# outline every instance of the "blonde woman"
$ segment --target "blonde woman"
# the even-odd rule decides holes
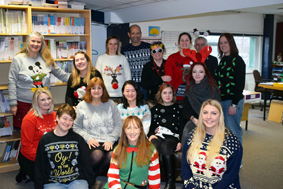
[[[188,136],[188,138],[183,148],[182,160],[182,164],[181,168],[182,172],[182,177],[184,181],[184,188],[217,188],[221,189],[232,188],[240,189],[239,172],[242,156],[242,147],[237,137],[230,130],[225,127],[223,111],[221,105],[218,101],[209,99],[202,104],[199,120],[197,126]]]
[[[10,110],[13,115],[13,124],[14,128],[20,130],[22,121],[24,117],[30,109],[32,105],[32,97],[35,90],[39,88],[46,88],[46,89],[50,87],[50,73],[54,74],[57,77],[62,81],[67,82],[69,77],[63,70],[56,65],[52,56],[44,40],[44,36],[37,31],[33,31],[27,36],[26,44],[23,48],[13,59],[10,68],[9,72],[8,87],[10,102]]]
[[[20,167],[20,172],[17,176],[15,181],[20,182],[25,178],[25,175],[28,175],[31,180],[34,181],[34,166],[35,160],[38,144],[42,136],[48,132],[56,128],[57,125],[56,120],[56,113],[53,111],[54,109],[53,99],[51,94],[48,90],[43,88],[38,88],[34,93],[32,103],[32,107],[31,109],[24,118],[22,123],[21,134],[21,144],[22,144],[18,159]]]
[[[73,70],[71,75],[68,81],[65,102],[72,106],[76,107],[79,102],[82,101],[84,95],[86,91],[86,88],[90,80],[94,77],[98,77],[102,78],[102,77],[99,71],[94,67],[93,66],[91,61],[89,57],[85,52],[81,51],[79,51],[74,55],[73,64]]]

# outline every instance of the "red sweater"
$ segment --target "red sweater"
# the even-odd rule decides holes
[[[42,136],[48,132],[55,129],[57,125],[56,120],[56,114],[54,111],[50,114],[43,115],[43,119],[34,115],[33,116],[34,111],[30,111],[24,118],[22,123],[21,130],[21,143],[22,141],[21,153],[28,159],[32,161],[35,161],[36,154],[39,141]]]
[[[183,68],[183,64],[190,64],[188,63],[192,60],[190,58],[181,56],[180,53],[180,51],[170,55],[166,61],[165,68],[165,75],[167,75],[171,76],[172,80],[169,83],[173,85],[175,89],[176,92],[178,88],[184,81],[182,80]],[[177,100],[183,100],[183,97],[178,97],[177,95]]]

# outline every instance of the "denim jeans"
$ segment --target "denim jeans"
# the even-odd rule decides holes
[[[142,94],[144,100],[147,100],[147,92],[148,90],[143,88],[141,85],[141,83],[137,83]]]
[[[44,186],[44,189],[88,189],[88,182],[85,180],[75,180],[68,184],[56,183],[45,184]]]
[[[231,104],[232,104],[232,100],[221,101],[222,106],[224,114],[224,116],[225,126],[237,136],[242,146],[242,131],[240,123],[241,121],[244,105],[244,99],[242,99],[238,102],[236,112],[234,115],[230,116],[228,114],[228,110]]]

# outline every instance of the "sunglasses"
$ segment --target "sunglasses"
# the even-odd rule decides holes
[[[159,50],[153,49],[151,52],[154,54],[158,53],[156,52],[162,53],[163,51],[163,49],[161,48],[157,49]]]

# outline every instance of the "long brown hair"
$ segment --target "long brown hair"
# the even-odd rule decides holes
[[[102,79],[98,77],[93,77],[90,81],[86,89],[86,92],[83,98],[84,101],[88,103],[91,103],[92,101],[91,88],[95,86],[96,85],[98,85],[102,87],[103,91],[103,93],[101,97],[101,102],[105,103],[106,101],[107,103],[110,97],[105,85]]]
[[[150,164],[150,160],[153,153],[153,150],[152,145],[147,138],[144,132],[144,128],[143,127],[142,122],[137,116],[133,116],[131,115],[126,118],[123,125],[122,130],[121,136],[117,147],[114,152],[113,159],[117,162],[117,166],[120,168],[126,167],[125,166],[127,158],[127,148],[129,143],[128,140],[125,130],[129,125],[134,123],[135,124],[139,127],[141,132],[137,142],[136,146],[138,149],[137,156],[136,154],[135,160],[138,167],[142,167]]]
[[[239,53],[238,49],[235,42],[233,35],[230,33],[222,33],[219,38],[218,43],[218,55],[221,60],[224,56],[224,53],[221,51],[220,46],[220,41],[221,37],[223,37],[224,36],[227,40],[229,44],[230,49],[230,53],[229,57],[234,57],[238,55]]]

